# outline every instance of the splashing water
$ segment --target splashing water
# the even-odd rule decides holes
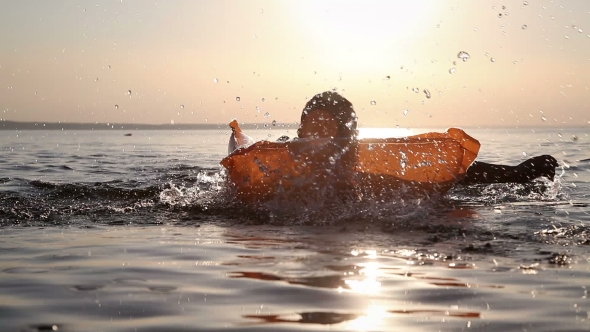
[[[463,51],[461,51],[457,54],[457,58],[461,59],[464,63],[465,62],[470,58],[470,56],[467,52]]]

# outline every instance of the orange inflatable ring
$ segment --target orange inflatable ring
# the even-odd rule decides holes
[[[428,133],[401,138],[347,140],[343,139],[298,139],[286,142],[259,141],[249,146],[236,149],[220,162],[227,169],[229,182],[235,187],[238,198],[245,202],[264,202],[272,199],[279,194],[293,192],[295,196],[301,198],[313,196],[315,191],[321,190],[323,181],[334,181],[347,183],[365,196],[378,197],[399,189],[408,189],[412,192],[421,194],[444,193],[466,174],[467,169],[476,158],[481,144],[459,128],[451,128],[443,133]],[[235,121],[230,124],[234,131],[232,138],[243,135]],[[341,154],[335,153],[342,148],[345,152]],[[339,171],[337,165],[344,165]]]

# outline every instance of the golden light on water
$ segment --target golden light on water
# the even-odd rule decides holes
[[[415,134],[411,129],[407,128],[360,128],[359,131],[359,135],[358,135],[360,139],[367,138],[394,138],[405,137],[410,136]]]
[[[364,315],[357,318],[347,323],[347,329],[361,332],[362,331],[370,331],[377,330],[379,326],[383,325],[384,317],[388,314],[384,306],[378,305],[370,305],[366,310]]]
[[[379,292],[381,284],[377,279],[380,277],[380,264],[373,261],[359,264],[359,276],[362,279],[351,279],[345,280],[345,284],[354,292],[362,294],[375,294]],[[368,259],[377,259],[377,254],[376,250],[366,250],[362,251],[358,250],[352,250],[350,255],[358,257],[360,253],[364,253]],[[339,291],[343,291],[340,288]]]
[[[377,251],[375,250],[365,250],[365,252],[367,256],[367,258],[372,259],[378,258],[377,257]]]

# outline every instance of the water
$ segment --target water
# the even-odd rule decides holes
[[[323,206],[306,207],[305,213],[280,215],[281,207],[271,207],[269,211],[242,211],[225,190],[218,162],[227,150],[228,130],[172,131],[133,131],[129,138],[121,131],[0,131],[2,155],[0,162],[0,319],[3,331],[286,331],[315,330],[346,331],[447,331],[480,330],[577,331],[590,329],[589,271],[590,219],[588,203],[590,192],[590,139],[584,129],[474,129],[466,131],[481,141],[480,161],[515,164],[533,155],[553,154],[562,164],[555,182],[543,181],[528,185],[493,185],[454,189],[446,197],[415,201],[380,202],[326,213]],[[257,139],[276,138],[284,134],[293,136],[293,130],[269,129],[247,133]],[[373,133],[395,134],[381,130]]]

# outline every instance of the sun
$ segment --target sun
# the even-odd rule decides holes
[[[293,12],[296,16],[296,23],[299,30],[312,48],[326,57],[326,61],[340,66],[363,66],[365,70],[373,64],[398,58],[402,61],[408,55],[403,53],[408,51],[408,45],[419,42],[421,36],[436,25],[434,18],[438,6],[436,1],[415,0],[401,1],[343,1],[329,0],[327,1],[295,1],[289,2]]]

